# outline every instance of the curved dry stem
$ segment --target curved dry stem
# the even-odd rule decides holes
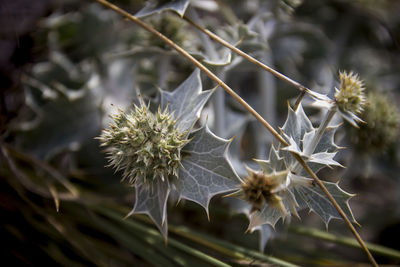
[[[183,16],[184,21],[185,20],[193,26],[216,41],[229,49],[239,55],[261,68],[265,70],[273,75],[278,78],[288,83],[297,88],[302,92],[307,92],[311,90],[308,88],[286,76],[251,56],[241,50],[230,44],[218,36],[210,31],[204,28],[186,16]]]
[[[150,32],[172,47],[180,54],[188,59],[193,64],[201,70],[220,86],[253,115],[278,141],[285,146],[289,146],[284,138],[248,104],[235,92],[212,72],[182,48],[176,44],[171,40],[156,30],[152,27],[129,13],[110,3],[105,0],[94,0],[106,7],[111,9],[137,24],[141,27]],[[293,155],[316,182],[327,196],[335,208],[342,217],[364,250],[373,266],[378,266],[372,255],[366,246],[359,234],[336,201],[328,191],[322,182],[299,155],[292,153]],[[307,91],[308,89],[283,75],[268,67],[272,71],[276,74],[286,77],[284,79],[289,82],[290,80],[293,85],[297,84],[297,88],[302,88],[302,90]]]

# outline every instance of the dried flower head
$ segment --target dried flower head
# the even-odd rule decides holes
[[[364,92],[365,88],[362,80],[360,80],[358,75],[352,72],[348,73],[345,71],[339,73],[340,81],[340,88],[338,89],[336,88],[335,96],[335,100],[338,107],[340,111],[344,112],[348,112],[354,114],[358,114],[362,112],[366,101],[365,93]]]
[[[141,107],[135,106],[133,111],[128,114],[119,109],[117,115],[111,116],[113,120],[108,129],[103,130],[99,138],[101,142],[101,146],[107,146],[108,150],[110,165],[117,170],[123,170],[123,179],[129,179],[129,182],[133,184],[139,178],[143,178],[145,182],[150,183],[155,179],[160,179],[164,181],[178,176],[178,170],[181,165],[180,149],[189,142],[186,138],[186,132],[179,132],[176,127],[176,122],[166,108],[162,113],[160,107],[155,114],[151,113],[146,105],[141,105]]]
[[[396,105],[389,100],[388,97],[380,93],[369,93],[367,97],[367,104],[361,117],[365,122],[357,131],[354,140],[359,150],[367,152],[381,152],[385,150],[389,144],[394,143],[399,135],[400,119],[399,112]]]
[[[249,169],[249,174],[247,178],[241,186],[245,200],[249,202],[252,206],[251,212],[256,211],[261,211],[262,207],[265,203],[269,205],[273,206],[277,208],[284,214],[286,214],[286,210],[283,205],[282,200],[278,193],[282,190],[282,177],[286,177],[288,172],[286,171],[277,172],[277,173],[266,174],[262,172],[256,172]]]

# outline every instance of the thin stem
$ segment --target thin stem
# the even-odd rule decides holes
[[[311,143],[308,147],[305,148],[305,154],[306,156],[310,156],[315,150],[322,137],[322,136],[329,124],[336,112],[336,107],[329,109],[322,123],[320,124],[318,129]]]
[[[304,90],[302,91],[301,91],[295,102],[293,109],[295,111],[297,110],[300,104],[306,93],[306,91]]]
[[[311,176],[321,189],[335,208],[339,213],[344,220],[355,237],[368,257],[373,266],[378,266],[378,265],[370,252],[359,234],[346,215],[336,201],[328,191],[326,187],[325,187],[323,183],[316,175],[306,163],[298,154],[292,153],[292,154],[300,163],[306,171],[307,173],[311,175]]]
[[[346,246],[360,249],[361,248],[357,241],[351,238],[340,236],[323,231],[317,229],[299,226],[290,226],[289,231],[300,235],[312,237],[342,245]],[[400,251],[386,247],[371,243],[366,242],[366,246],[370,249],[369,250],[377,254],[393,259],[400,260]]]
[[[180,54],[185,57],[192,63],[196,66],[220,86],[228,93],[238,102],[242,105],[266,128],[283,144],[287,146],[288,144],[271,125],[267,122],[249,105],[235,92],[227,85],[212,72],[187,52],[168,38],[150,26],[134,16],[127,12],[112,4],[105,0],[94,0],[101,4],[113,10],[139,25],[141,27],[150,32],[156,36],[176,50]]]
[[[337,111],[336,106],[335,106],[330,109],[329,110],[325,116],[322,123],[320,124],[316,133],[311,141],[311,143],[306,147],[304,147],[304,154],[306,157],[310,157],[315,150],[323,135],[325,131],[336,112]],[[297,173],[301,170],[300,162],[296,162],[292,169],[292,172]]]
[[[308,88],[295,81],[272,68],[268,66],[251,56],[241,50],[230,44],[215,34],[208,30],[204,28],[186,16],[183,16],[183,20],[184,19],[189,23],[202,32],[206,34],[211,38],[228,48],[237,54],[241,56],[265,70],[269,72],[276,77],[288,83],[297,88],[301,91],[310,91]]]
[[[150,32],[169,45],[195,65],[220,86],[256,118],[284,147],[289,145],[283,137],[259,114],[236,93],[212,72],[187,52],[168,38],[144,22],[122,9],[104,0],[94,0],[99,3],[115,11],[123,16],[139,25],[141,27]],[[328,191],[322,182],[299,155],[292,153],[292,154],[300,163],[315,181],[339,213],[354,235],[364,250],[373,266],[378,266],[362,239],[352,224],[336,201]],[[271,73],[295,86],[301,90],[308,90],[307,88],[285,76],[266,66],[269,69]],[[262,63],[260,62],[256,64]]]

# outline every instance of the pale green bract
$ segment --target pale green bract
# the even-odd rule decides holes
[[[334,142],[334,136],[337,126],[333,127],[327,127],[316,145],[313,145],[319,128],[314,128],[300,104],[296,112],[289,107],[289,112],[287,120],[281,130],[289,144],[289,146],[283,148],[271,146],[270,152],[268,160],[256,160],[262,170],[258,171],[270,176],[281,172],[287,170],[287,175],[274,192],[281,200],[281,206],[269,205],[266,201],[263,205],[261,209],[248,213],[250,222],[248,227],[250,231],[259,230],[261,226],[268,224],[274,227],[279,219],[288,219],[293,215],[298,216],[297,210],[308,208],[318,214],[327,225],[332,218],[342,218],[327,197],[306,173],[298,163],[291,153],[295,153],[301,156],[315,172],[326,166],[342,166],[333,159],[339,147]],[[348,203],[349,199],[354,196],[346,192],[339,187],[338,183],[323,182],[330,194],[334,197],[349,219],[356,223]],[[261,231],[261,239],[264,240],[263,231]]]
[[[136,177],[133,181],[136,193],[135,204],[128,216],[138,213],[149,215],[166,239],[167,235],[167,200],[172,191],[176,191],[179,198],[193,201],[203,206],[208,214],[208,206],[211,198],[215,195],[236,190],[240,181],[227,156],[227,151],[230,141],[217,137],[205,126],[193,132],[193,127],[200,116],[201,110],[213,92],[212,90],[202,92],[202,87],[199,70],[195,70],[173,93],[160,90],[161,98],[160,110],[165,110],[165,116],[170,113],[174,121],[168,125],[174,126],[174,131],[187,134],[183,136],[176,134],[181,138],[191,140],[182,148],[178,148],[181,155],[180,166],[177,175],[169,175],[163,179],[148,179],[145,175]],[[132,162],[132,164],[125,164],[121,169],[141,163]],[[106,130],[107,134],[113,130]],[[127,135],[124,140],[131,137]]]

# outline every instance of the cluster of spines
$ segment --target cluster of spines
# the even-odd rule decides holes
[[[176,126],[177,122],[169,112],[167,108],[162,112],[160,107],[155,115],[149,111],[147,106],[142,104],[141,107],[135,106],[133,111],[128,114],[119,109],[117,114],[112,116],[113,120],[108,129],[104,130],[99,138],[102,146],[108,146],[108,151],[109,165],[113,167],[117,170],[123,170],[122,180],[128,180],[132,184],[139,180],[150,183],[155,179],[159,179],[164,180],[178,177],[178,170],[181,165],[181,159],[180,150],[188,141],[186,138],[186,132],[179,132]]]
[[[340,83],[339,89],[336,89],[335,96],[335,100],[338,107],[341,111],[345,112],[349,112],[355,114],[359,114],[363,111],[363,107],[366,103],[365,88],[363,82],[358,75],[352,72],[348,73],[344,71],[339,73]]]
[[[243,194],[244,199],[250,203],[252,207],[251,212],[257,211],[261,211],[264,204],[267,204],[276,207],[284,213],[286,210],[283,205],[282,199],[279,195],[281,185],[280,180],[283,172],[267,174],[263,172],[256,172],[249,169],[249,174],[242,184],[241,187]],[[287,174],[286,170],[284,174]]]

